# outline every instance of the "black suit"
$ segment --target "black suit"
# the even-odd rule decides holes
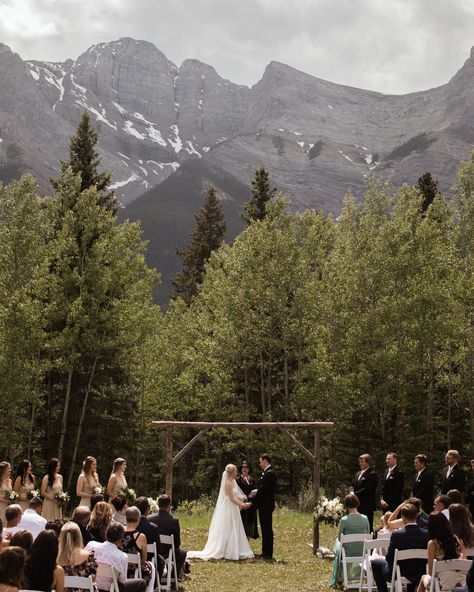
[[[158,555],[157,560],[157,564],[160,577],[162,576],[164,569],[164,558],[162,557],[160,536],[160,532],[158,526],[152,522],[149,521],[146,517],[142,516],[138,525],[137,531],[145,535],[147,540],[147,544],[151,544],[156,543],[156,547]],[[148,558],[150,560],[152,556],[149,553]]]
[[[175,548],[178,575],[182,570],[186,557],[186,552],[180,548],[181,542],[179,520],[174,517],[166,510],[160,509],[158,513],[155,513],[148,516],[149,521],[158,527],[160,533],[168,536],[173,535]],[[164,557],[168,557],[170,546],[168,545],[161,545],[161,550]]]
[[[422,509],[429,515],[433,510],[433,505],[434,499],[433,495],[434,485],[434,479],[432,474],[426,468],[422,470],[419,476],[415,476],[415,477],[412,489],[412,496],[419,498],[422,503]]]
[[[456,489],[462,493],[464,493],[466,482],[466,474],[463,470],[460,465],[456,463],[448,478],[447,475],[449,467],[445,467],[442,472],[442,476],[439,485],[439,490],[441,494],[446,494],[450,490]]]
[[[353,491],[359,499],[360,504],[358,511],[362,514],[366,515],[369,521],[370,530],[372,533],[373,527],[373,515],[376,505],[376,492],[378,480],[378,476],[370,466],[363,474],[361,470],[356,473],[353,485]]]
[[[371,562],[374,579],[376,583],[378,592],[387,592],[387,582],[391,579],[395,550],[422,549],[426,549],[428,542],[428,534],[426,530],[421,528],[416,524],[409,524],[404,527],[393,532],[391,536],[386,558],[382,559],[376,559]],[[414,586],[417,586],[421,577],[426,571],[426,566],[427,560],[414,559],[400,562],[400,571],[402,576],[407,578]]]
[[[392,512],[402,503],[402,495],[404,484],[404,475],[397,465],[395,466],[391,472],[387,469],[384,474],[382,482],[382,499],[389,505],[388,510]],[[383,509],[384,511],[388,509],[384,508]]]
[[[466,503],[468,504],[470,512],[472,517],[472,521],[474,522],[474,479],[467,484],[466,493]]]
[[[262,474],[255,497],[251,500],[252,506],[258,509],[262,538],[262,557],[266,559],[271,559],[273,555],[273,549],[274,535],[272,527],[272,516],[275,506],[276,475],[270,464]]]

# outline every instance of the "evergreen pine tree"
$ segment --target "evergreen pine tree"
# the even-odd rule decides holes
[[[201,284],[204,276],[205,266],[210,257],[212,252],[216,250],[221,246],[226,229],[224,214],[215,188],[210,185],[203,207],[195,216],[196,224],[191,236],[191,242],[185,250],[177,249],[177,254],[181,257],[184,269],[173,277],[172,282],[175,287],[175,294],[181,296],[188,305],[197,291],[197,287]]]
[[[276,188],[271,185],[268,172],[266,170],[263,166],[259,166],[256,170],[251,186],[251,197],[249,201],[244,204],[244,211],[242,218],[249,224],[256,220],[261,220],[265,218],[266,212],[266,206],[272,199],[276,192]]]
[[[70,166],[74,174],[80,174],[81,178],[80,192],[95,186],[100,195],[100,204],[106,209],[116,215],[117,207],[115,196],[113,191],[106,191],[111,179],[111,173],[107,171],[98,172],[98,169],[101,159],[95,147],[98,140],[98,132],[91,126],[89,114],[86,110],[83,114],[75,134],[71,135],[69,149],[69,161],[61,161],[62,174]],[[58,191],[58,180],[50,179],[53,186]]]
[[[439,192],[438,189],[438,182],[433,179],[430,172],[426,172],[418,179],[417,186],[423,196],[423,201],[420,209],[422,217],[424,217],[429,206],[433,203],[434,199]]]

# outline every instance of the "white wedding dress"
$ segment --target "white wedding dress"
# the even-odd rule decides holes
[[[240,514],[240,507],[233,503],[225,491],[226,482],[229,478],[227,472],[223,472],[219,494],[210,525],[207,543],[202,551],[187,551],[187,558],[197,558],[205,560],[218,559],[236,560],[253,558],[254,556],[247,539]],[[233,478],[232,492],[234,497],[244,500],[245,496]]]

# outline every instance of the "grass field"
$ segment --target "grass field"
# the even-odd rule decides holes
[[[274,562],[270,563],[259,560],[250,560],[237,562],[227,561],[210,561],[192,560],[192,572],[182,584],[180,589],[184,592],[236,592],[243,589],[262,592],[289,592],[296,591],[327,592],[332,590],[328,585],[333,561],[320,559],[312,555],[312,549],[309,545],[312,541],[312,518],[310,514],[305,514],[283,509],[275,511],[273,520],[275,536]],[[177,514],[180,520],[182,535],[182,545],[184,549],[201,550],[206,542],[211,515],[192,516]],[[332,548],[337,531],[334,527],[321,526],[321,545]],[[261,553],[260,539],[250,543],[254,553]]]

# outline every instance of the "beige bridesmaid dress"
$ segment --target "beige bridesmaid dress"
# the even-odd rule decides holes
[[[8,481],[4,482],[0,485],[0,518],[3,524],[7,523],[6,522],[5,511],[8,505],[12,503],[8,498],[8,494],[12,491],[12,484],[10,478]]]
[[[23,513],[29,506],[30,497],[29,496],[30,492],[34,490],[35,486],[34,482],[28,481],[21,485],[20,485],[17,502],[21,507]]]
[[[125,474],[115,474],[115,484],[113,489],[113,493],[116,495],[123,492],[121,490],[128,487],[127,481],[124,475]]]
[[[85,476],[83,484],[82,492],[93,494],[94,492],[94,488],[98,486],[100,483],[93,478],[89,480]],[[80,506],[86,506],[90,508],[91,502],[91,497],[80,497]]]
[[[42,517],[48,521],[61,520],[63,516],[63,510],[62,505],[58,504],[56,500],[50,500],[45,497],[42,513]],[[56,478],[55,482],[54,482],[52,487],[48,486],[46,490],[47,493],[55,495],[63,491],[62,479]]]

